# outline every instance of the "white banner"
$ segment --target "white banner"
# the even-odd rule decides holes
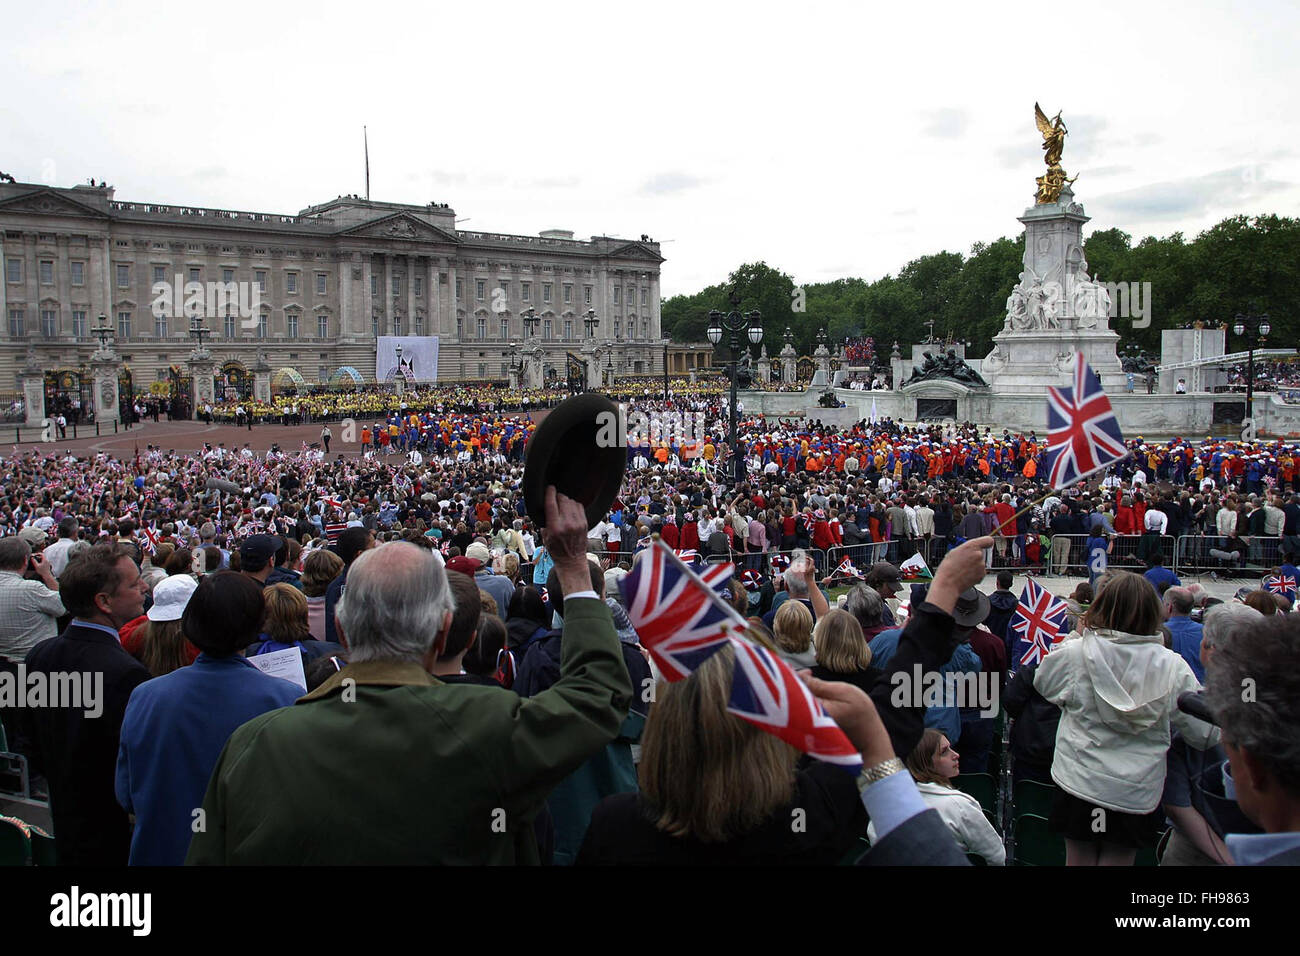
[[[437,380],[437,365],[439,341],[439,336],[380,336],[377,341],[375,379],[380,382],[388,381],[402,373],[411,382],[432,382]],[[401,370],[398,369],[398,360],[396,348],[399,344],[402,350],[400,358]]]

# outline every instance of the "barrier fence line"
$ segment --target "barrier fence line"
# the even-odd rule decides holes
[[[1282,563],[1284,551],[1300,551],[1300,537],[1292,536],[1290,543],[1285,536],[1257,536],[1233,537],[1202,535],[1182,535],[1177,540],[1175,571],[1200,574],[1213,572],[1227,576],[1238,574],[1251,577],[1264,575]]]

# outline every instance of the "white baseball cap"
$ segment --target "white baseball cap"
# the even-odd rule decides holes
[[[148,620],[162,622],[179,620],[198,585],[194,578],[188,574],[171,575],[157,584],[153,591],[153,604],[147,614]]]

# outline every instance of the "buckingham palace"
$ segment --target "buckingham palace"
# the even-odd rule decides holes
[[[0,389],[9,388],[24,365],[75,378],[104,337],[130,370],[136,392],[176,374],[199,339],[210,349],[219,371],[246,382],[250,368],[270,366],[274,387],[370,382],[386,376],[376,357],[384,342],[434,357],[412,380],[506,381],[527,355],[546,379],[562,378],[574,358],[596,363],[601,378],[663,372],[665,350],[660,328],[660,246],[648,237],[574,239],[572,231],[549,230],[535,236],[457,230],[455,211],[445,204],[410,205],[342,196],[292,214],[257,213],[117,200],[111,186],[92,182],[70,188],[0,181],[0,229],[3,235],[3,279],[0,283],[0,314],[6,318],[0,356]]]

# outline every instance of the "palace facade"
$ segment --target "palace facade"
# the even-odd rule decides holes
[[[263,353],[277,386],[375,379],[377,338],[381,336],[437,336],[437,380],[505,381],[520,347],[544,349],[546,375],[564,377],[567,357],[599,345],[598,361],[612,376],[662,373],[667,352],[660,328],[660,246],[645,235],[635,240],[598,236],[583,241],[560,229],[529,236],[458,230],[455,212],[445,204],[409,205],[343,196],[289,215],[119,201],[112,187],[93,183],[69,188],[0,181],[0,318],[0,391],[16,387],[16,375],[33,353],[39,366],[70,382],[100,342],[95,327],[110,326],[112,344],[130,370],[136,392],[180,369],[196,342],[191,328],[201,320],[218,368],[243,381]],[[206,290],[206,296],[192,296],[176,285]],[[538,320],[527,336],[524,315]]]

